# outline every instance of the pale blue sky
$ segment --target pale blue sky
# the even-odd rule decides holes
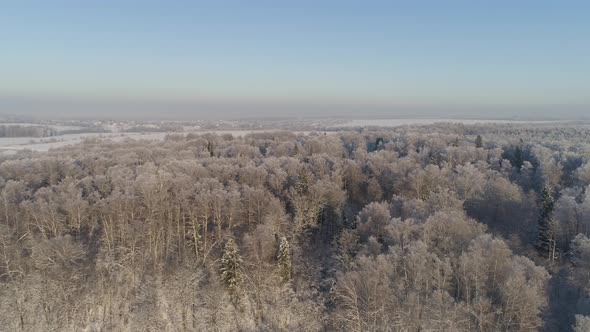
[[[344,1],[130,1],[121,0],[85,1],[22,1],[0,1],[0,113],[20,113],[62,110],[81,116],[103,109],[114,111],[139,111],[147,104],[155,115],[162,110],[240,115],[266,109],[264,115],[306,111],[315,116],[318,109],[330,116],[363,110],[381,115],[401,114],[415,108],[443,116],[469,112],[476,116],[496,115],[500,109],[508,116],[539,109],[548,112],[558,109],[579,113],[589,110],[590,101],[590,1],[476,1]]]

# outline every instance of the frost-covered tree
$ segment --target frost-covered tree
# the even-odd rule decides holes
[[[574,327],[573,328],[574,332],[586,332],[590,331],[590,317],[588,316],[576,315],[576,323]]]
[[[575,268],[573,272],[573,278],[575,285],[590,295],[590,239],[582,234],[578,234],[572,242],[571,258],[573,265]]]

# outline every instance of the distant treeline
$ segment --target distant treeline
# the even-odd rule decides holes
[[[45,137],[54,136],[58,135],[58,131],[54,128],[44,126],[22,125],[0,125],[0,137]]]
[[[82,127],[84,128],[76,129],[71,129],[63,130],[59,131],[59,135],[76,134],[97,133],[108,133],[113,132],[100,127]]]
[[[126,132],[181,132],[183,131],[183,127],[178,125],[171,125],[161,124],[163,125],[152,126],[142,125],[134,126],[123,131]]]

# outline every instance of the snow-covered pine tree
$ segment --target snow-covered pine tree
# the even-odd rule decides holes
[[[288,282],[291,278],[291,274],[292,264],[290,252],[290,246],[288,241],[285,237],[281,237],[279,247],[278,257],[277,257],[279,265],[279,273],[281,277],[284,282]]]
[[[233,239],[229,239],[226,244],[224,248],[223,254],[221,260],[221,274],[222,280],[230,292],[230,293],[234,293],[236,289],[241,283],[243,279],[242,270],[241,266],[242,260],[239,254],[237,246]]]
[[[518,170],[519,174],[524,163],[523,151],[521,146],[520,145],[515,148],[513,157],[511,161],[512,165]]]
[[[483,140],[481,135],[477,135],[475,142],[476,148],[483,148]]]
[[[538,233],[536,247],[542,257],[547,257],[551,262],[555,259],[557,254],[556,241],[552,228],[554,204],[554,200],[549,189],[546,185],[541,192],[541,209],[539,215],[537,229]]]
[[[295,192],[299,195],[303,195],[301,196],[308,194],[310,185],[310,181],[308,172],[304,169],[302,169],[299,173],[297,182],[295,186]]]

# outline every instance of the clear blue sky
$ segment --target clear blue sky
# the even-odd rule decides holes
[[[414,109],[437,115],[470,114],[474,116],[496,115],[499,109],[508,116],[525,112],[563,110],[574,115],[590,109],[590,1],[497,0],[435,1],[304,1],[141,1],[109,0],[97,1],[21,0],[0,2],[0,113],[20,113],[65,110],[73,114],[102,110],[115,112],[138,111],[147,105],[154,114],[163,111],[230,113],[234,116],[265,109],[265,115],[304,111],[312,115],[348,115],[361,110],[377,115],[405,114]]]

